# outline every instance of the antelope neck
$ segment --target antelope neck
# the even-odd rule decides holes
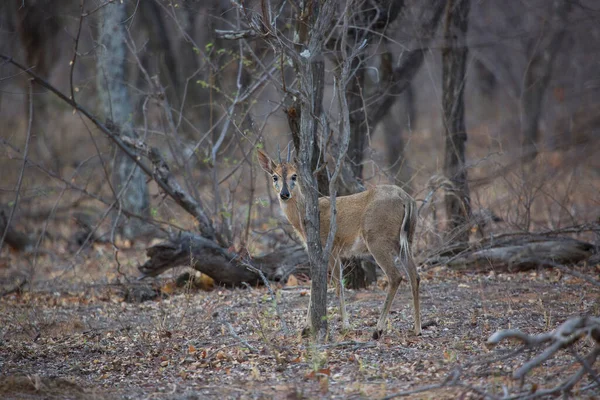
[[[305,217],[305,209],[306,211],[305,201],[304,197],[299,187],[294,194],[295,194],[292,198],[286,201],[280,200],[280,205],[287,218],[290,223],[299,234],[303,240],[306,240],[305,229],[304,231],[303,221]]]

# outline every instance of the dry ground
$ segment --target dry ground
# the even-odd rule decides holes
[[[523,363],[525,355],[508,361],[486,362],[517,346],[510,343],[490,352],[485,345],[486,338],[498,329],[518,328],[530,333],[539,333],[553,328],[571,316],[582,314],[600,315],[600,289],[577,279],[548,270],[516,274],[458,274],[441,266],[422,271],[422,299],[423,321],[430,325],[419,338],[411,333],[412,318],[407,285],[403,284],[394,305],[387,334],[378,342],[369,340],[385,295],[382,281],[370,290],[350,291],[348,298],[353,332],[340,334],[335,299],[330,291],[330,335],[328,344],[316,345],[300,337],[299,333],[308,300],[307,288],[302,286],[275,287],[276,297],[274,302],[265,288],[217,289],[209,292],[175,288],[161,280],[164,297],[139,304],[124,303],[121,287],[112,285],[87,286],[76,290],[48,292],[40,291],[11,294],[0,299],[0,397],[32,399],[142,398],[165,399],[221,398],[377,398],[442,382],[451,371],[461,366],[461,380],[468,388],[446,388],[415,394],[411,398],[454,398],[463,394],[468,398],[481,398],[467,386],[500,395],[503,387],[516,391],[519,384],[510,378],[511,371]],[[566,353],[549,361],[526,382],[525,388],[551,386],[572,370],[572,358]],[[600,396],[600,388],[577,395],[583,398]],[[589,343],[579,343],[578,350],[583,354]],[[600,269],[587,267],[586,272],[599,275]]]

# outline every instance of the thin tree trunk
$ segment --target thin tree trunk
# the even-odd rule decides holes
[[[553,28],[545,40],[536,41],[533,55],[525,74],[521,99],[521,127],[523,134],[522,150],[524,162],[534,161],[538,153],[539,143],[539,121],[541,116],[544,94],[552,76],[552,69],[554,60],[560,49],[561,44],[566,33],[567,19],[568,12],[572,9],[570,2],[563,0],[554,0],[552,20]]]
[[[318,189],[320,196],[325,196],[329,195],[329,180],[326,168],[320,168],[325,162],[325,155],[319,145],[318,137],[315,137],[313,143],[313,152],[311,162],[311,168],[318,172],[316,175]],[[302,109],[300,100],[296,100],[293,104],[286,109],[286,113],[292,136],[292,140],[295,149],[300,149],[300,125]]]
[[[363,167],[362,163],[364,150],[367,142],[368,127],[364,109],[364,98],[363,93],[365,81],[365,69],[361,67],[364,61],[364,55],[358,55],[352,62],[351,68],[356,71],[346,92],[350,115],[349,115],[351,131],[350,142],[350,146],[348,150],[348,158],[350,162],[350,166],[356,178],[360,181],[362,177]],[[349,194],[353,194],[340,192],[340,195]]]
[[[352,60],[351,69],[356,71],[346,91],[346,96],[349,108],[350,136],[350,142],[347,159],[349,160],[350,169],[359,182],[362,180],[363,168],[363,154],[367,143],[368,127],[368,122],[365,115],[363,90],[365,86],[365,69],[360,67],[364,61],[364,55],[361,54]],[[370,284],[376,280],[376,264],[356,257],[342,260],[344,264],[344,271],[345,287],[352,289],[360,289],[365,288]],[[341,185],[338,195],[348,195],[353,194],[356,192],[345,185]]]
[[[416,116],[413,85],[410,83],[400,97],[399,117],[398,118],[392,113],[388,114],[384,119],[384,133],[386,148],[387,159],[390,166],[389,173],[393,178],[395,184],[401,187],[409,193],[413,192],[410,180],[412,173],[411,169],[406,160],[405,153],[405,141],[403,135],[413,129]]]
[[[303,93],[309,96],[306,102],[302,104],[300,131],[300,145],[299,156],[302,185],[305,189],[306,207],[305,226],[307,237],[307,245],[309,261],[311,266],[311,292],[309,309],[311,331],[319,338],[324,338],[327,331],[327,312],[326,308],[327,300],[327,274],[328,266],[324,259],[320,236],[320,218],[318,210],[318,200],[319,194],[316,190],[317,182],[313,174],[312,163],[313,147],[318,128],[318,121],[313,117],[321,114],[321,109],[324,86],[324,63],[323,58],[302,63],[302,75],[301,84]]]
[[[404,52],[400,58],[396,63],[397,67],[393,67],[394,62],[391,53],[386,51],[381,56],[381,73],[382,77],[377,91],[372,97],[376,101],[371,101],[367,113],[371,129],[375,129],[377,125],[389,111],[398,97],[409,85],[420,68],[424,61],[427,48],[435,33],[444,10],[445,2],[437,0],[430,0],[425,4],[419,17],[421,23],[416,29],[419,40],[417,44],[418,48]]]
[[[127,20],[126,3],[115,2],[107,5],[102,9],[99,30],[99,39],[97,67],[97,81],[99,97],[106,117],[118,126],[122,135],[130,137],[136,136],[132,128],[132,117],[133,111],[132,102],[126,84],[126,26],[123,22]],[[141,215],[148,215],[149,201],[148,190],[143,173],[128,156],[121,151],[117,150],[113,168],[113,188],[119,200],[119,207],[133,213]],[[115,215],[115,221],[124,237],[132,238],[143,232],[141,222],[132,220],[125,223],[118,211]]]
[[[468,242],[469,232],[465,227],[470,215],[470,201],[465,164],[465,144],[467,137],[464,116],[464,88],[466,80],[466,66],[468,50],[466,42],[470,4],[470,0],[450,0],[447,5],[444,35],[445,44],[442,53],[443,109],[443,120],[445,131],[445,150],[444,173],[454,185],[453,191],[447,193],[445,199],[446,209],[452,241]]]
[[[319,194],[317,190],[317,183],[312,166],[314,147],[314,142],[318,136],[319,119],[323,112],[322,105],[324,90],[324,70],[323,41],[326,37],[326,33],[331,25],[336,4],[332,2],[325,2],[321,8],[320,2],[304,2],[301,14],[307,16],[306,20],[298,21],[298,32],[299,42],[303,44],[299,50],[308,57],[299,57],[296,61],[296,71],[299,78],[299,87],[303,97],[300,109],[300,135],[298,156],[300,175],[306,203],[305,227],[306,233],[306,243],[311,270],[311,292],[309,310],[309,321],[311,333],[320,341],[325,339],[327,331],[327,285],[328,257],[324,256],[320,235],[320,219],[318,205]]]
[[[61,29],[57,13],[52,11],[56,4],[49,0],[39,0],[20,4],[11,1],[7,2],[5,11],[10,13],[15,12],[17,16],[16,28],[19,34],[20,45],[25,51],[27,65],[41,76],[48,78],[54,64],[57,49],[55,44]],[[28,109],[30,102],[33,102],[32,137],[32,152],[40,159],[54,163],[54,167],[58,172],[63,166],[55,146],[48,139],[47,125],[50,118],[48,98],[43,89],[33,82],[33,91],[36,95],[30,98],[28,90],[24,109]]]

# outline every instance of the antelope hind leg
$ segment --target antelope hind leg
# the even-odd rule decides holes
[[[379,320],[378,321],[375,332],[373,334],[373,339],[377,340],[381,337],[385,329],[387,317],[402,278],[400,273],[395,264],[393,254],[397,253],[395,246],[388,246],[385,241],[375,239],[374,243],[368,243],[369,250],[375,259],[377,263],[385,273],[388,279],[388,291]]]

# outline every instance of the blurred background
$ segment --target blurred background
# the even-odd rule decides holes
[[[265,255],[284,244],[297,241],[281,214],[268,179],[256,163],[255,148],[263,148],[273,157],[293,142],[291,119],[297,74],[275,41],[255,30],[265,2],[245,2],[246,9],[224,0],[184,1],[151,0],[115,2],[99,0],[9,0],[0,4],[0,53],[22,64],[106,124],[108,118],[126,135],[157,148],[184,191],[199,202],[219,235],[218,244],[239,254]],[[599,220],[600,190],[600,5],[594,0],[472,0],[468,14],[466,69],[463,81],[466,140],[464,166],[469,193],[470,219],[467,242],[507,232],[567,232],[598,245],[597,235],[576,228]],[[198,223],[148,176],[140,172],[89,119],[5,59],[0,62],[0,203],[3,239],[0,269],[25,272],[30,282],[56,285],[62,282],[109,282],[123,275],[135,276],[147,246],[182,231],[198,231]],[[443,52],[451,32],[445,1],[377,1],[356,2],[349,47],[366,41],[347,94],[355,127],[346,163],[356,183],[365,187],[383,183],[399,184],[416,198],[421,209],[416,253],[422,263],[430,260],[452,241],[444,201],[444,179],[453,180],[444,171]],[[333,92],[338,38],[329,40],[325,57],[324,122],[336,128],[340,113]],[[297,22],[296,1],[271,2],[269,8],[280,35],[291,38]],[[346,181],[339,193],[348,194],[357,189]],[[331,162],[332,150],[326,148],[322,162]],[[143,159],[150,172],[155,167]]]

